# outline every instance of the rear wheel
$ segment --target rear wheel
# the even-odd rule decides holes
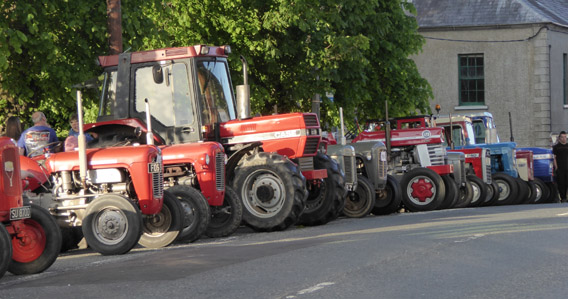
[[[481,205],[486,206],[490,206],[495,205],[498,200],[500,195],[499,191],[499,187],[496,182],[492,180],[491,184],[487,185],[488,189],[487,196],[485,202]]]
[[[385,189],[376,191],[375,204],[371,212],[375,215],[385,215],[393,213],[399,210],[401,205],[402,199],[400,185],[394,176],[388,175],[386,184]]]
[[[182,205],[176,197],[168,191],[164,191],[162,209],[155,215],[143,215],[143,233],[138,243],[147,248],[161,248],[169,245],[176,240],[182,228],[184,217]]]
[[[546,199],[550,196],[550,190],[548,186],[540,179],[535,177],[534,181],[536,192],[534,199],[531,203],[540,204],[540,203],[544,203]]]
[[[222,237],[226,237],[232,234],[237,230],[241,223],[243,210],[242,202],[237,193],[230,186],[225,186],[225,195],[222,206],[210,206],[211,214],[211,220],[205,234],[209,237],[213,238]]]
[[[353,218],[360,218],[365,216],[370,213],[375,203],[375,198],[374,191],[372,185],[366,177],[359,175],[357,177],[357,186],[356,190],[348,192],[347,198],[345,200],[345,206],[343,210],[343,214],[348,217]]]
[[[444,185],[446,189],[445,196],[443,201],[437,209],[447,209],[451,208],[457,203],[458,197],[458,189],[456,184],[452,177],[448,175],[443,175],[442,177],[441,175],[443,182],[444,180]]]
[[[12,257],[12,249],[11,238],[6,229],[2,223],[0,223],[0,279],[5,274],[11,261]]]
[[[499,196],[494,205],[508,205],[513,203],[517,197],[517,183],[514,178],[506,174],[502,173],[497,173],[493,175],[493,180],[497,184],[499,192]]]
[[[245,159],[235,168],[232,186],[240,196],[243,204],[243,222],[257,231],[272,231],[283,230],[296,223],[304,210],[306,196],[305,179],[298,169],[296,165],[281,155],[270,153],[260,152],[249,156]]]
[[[347,192],[344,185],[345,179],[339,168],[338,164],[326,155],[319,153],[314,158],[314,169],[327,169],[327,178],[320,180],[313,180],[308,183],[308,197],[306,203],[306,207],[300,218],[299,224],[310,226],[325,224],[332,220],[336,219],[344,208],[345,204],[345,199]]]
[[[403,176],[401,180],[402,198],[403,203],[406,208],[411,211],[425,211],[434,210],[441,204],[445,197],[445,186],[443,180],[437,173],[430,169],[426,168],[417,168],[410,171]]]
[[[126,198],[115,194],[106,194],[97,198],[88,205],[85,212],[85,217],[83,221],[83,234],[89,246],[95,251],[105,255],[114,255],[128,253],[138,242],[142,233],[142,217],[139,209],[136,205]]]
[[[12,261],[9,266],[8,271],[16,275],[40,273],[52,265],[55,261],[60,251],[62,239],[60,230],[54,218],[50,215],[48,211],[36,205],[31,204],[31,218],[21,220],[24,224],[22,228],[22,233],[12,237]]]
[[[548,198],[543,202],[550,203],[555,203],[560,202],[560,196],[559,198],[558,188],[556,184],[551,182],[545,184],[548,186],[550,192]]]
[[[176,185],[166,190],[165,195],[168,193],[180,202],[182,209],[183,218],[181,231],[178,237],[178,241],[186,243],[194,242],[202,236],[205,232],[210,223],[211,215],[208,202],[200,191],[190,186]]]
[[[469,207],[477,207],[483,204],[486,198],[487,198],[488,186],[487,184],[483,182],[483,180],[478,177],[474,175],[469,175],[468,174],[467,179],[471,184],[473,189],[473,196],[471,201],[469,205]]]
[[[526,181],[525,181],[519,177],[515,179],[517,183],[518,189],[517,197],[515,198],[511,204],[521,204],[525,203],[528,199],[530,195],[529,186],[528,186]]]

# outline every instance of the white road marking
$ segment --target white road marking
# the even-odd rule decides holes
[[[458,243],[460,243],[469,241],[474,240],[478,238],[480,238],[486,235],[483,234],[475,234],[471,236],[461,240],[457,240],[453,242]]]
[[[568,213],[563,213],[561,214],[557,214],[557,216],[568,216]]]
[[[322,289],[325,287],[330,286],[336,284],[333,282],[322,282],[324,283],[320,283],[312,287],[305,289],[301,290],[296,294],[301,295],[312,293]]]

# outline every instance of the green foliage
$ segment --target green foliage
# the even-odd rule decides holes
[[[385,101],[389,103],[389,115],[403,115],[428,111],[428,100],[433,96],[428,83],[420,76],[414,63],[408,56],[418,53],[424,41],[417,31],[416,21],[403,8],[412,13],[413,6],[399,0],[215,0],[152,0],[144,1],[122,0],[123,49],[133,51],[198,44],[231,45],[234,54],[229,56],[234,84],[242,83],[242,68],[238,55],[242,55],[248,60],[253,112],[272,113],[276,106],[279,112],[310,111],[313,94],[325,95],[328,91],[334,94],[333,103],[323,95],[322,124],[338,125],[338,107],[343,107],[346,120],[383,117]],[[97,55],[108,55],[106,2],[89,0],[13,1],[1,2],[0,38],[0,107],[5,113],[0,116],[0,123],[9,115],[18,115],[26,122],[34,109],[44,111],[52,125],[58,128],[58,135],[65,137],[68,127],[67,116],[75,110],[75,94],[71,86],[99,75],[101,70],[94,63]],[[96,116],[97,91],[87,91],[85,95],[86,121],[93,121]]]
[[[321,1],[299,0],[217,0],[171,0],[156,19],[159,25],[168,35],[167,46],[179,46],[195,44],[230,44],[236,54],[230,57],[233,70],[233,82],[242,82],[241,68],[237,55],[243,55],[248,60],[253,112],[272,113],[276,104],[279,112],[300,111],[310,111],[312,98],[316,93],[324,95],[328,92],[335,94],[333,103],[323,96],[322,124],[338,125],[338,107],[344,107],[345,119],[353,122],[355,115],[360,119],[384,117],[385,100],[389,102],[389,115],[405,115],[429,111],[428,101],[432,96],[431,88],[425,79],[421,78],[415,65],[409,56],[418,53],[425,40],[417,33],[417,21],[408,13],[414,10],[413,5],[396,0],[333,0]]]

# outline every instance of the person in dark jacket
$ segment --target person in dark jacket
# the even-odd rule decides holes
[[[568,150],[567,135],[565,131],[560,131],[557,142],[553,147],[554,161],[555,177],[558,188],[558,191],[562,202],[567,202],[568,175]]]

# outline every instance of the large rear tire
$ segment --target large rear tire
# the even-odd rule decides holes
[[[437,173],[430,169],[426,168],[417,168],[410,171],[403,176],[401,180],[402,198],[403,204],[408,210],[413,212],[420,211],[427,211],[434,210],[441,204],[445,197],[445,186],[443,180]]]
[[[307,196],[305,185],[305,179],[298,169],[296,165],[283,156],[272,153],[260,152],[249,156],[238,164],[234,172],[234,179],[231,184],[240,196],[243,204],[243,222],[257,231],[274,231],[283,230],[296,223],[304,210]]]
[[[513,201],[511,204],[515,205],[520,204],[524,204],[529,198],[530,194],[529,187],[526,181],[525,181],[519,177],[516,178],[516,179],[518,191],[517,196]]]
[[[60,251],[62,239],[60,230],[54,218],[43,208],[34,204],[30,204],[31,208],[31,217],[23,220],[24,225],[22,231],[24,237],[12,236],[12,261],[9,266],[8,271],[16,275],[40,273],[52,265],[55,261]]]
[[[485,202],[481,205],[486,206],[491,206],[496,205],[500,195],[499,191],[499,187],[496,182],[492,180],[491,184],[487,185],[488,189],[487,196]]]
[[[87,206],[83,223],[83,234],[89,246],[95,251],[104,255],[115,255],[127,253],[137,244],[142,234],[142,217],[139,208],[127,198],[114,194],[104,194],[95,199]]]
[[[443,175],[442,177],[441,175],[443,182],[444,180],[445,191],[445,195],[444,199],[437,209],[448,209],[453,208],[456,203],[458,202],[458,198],[459,194],[458,191],[458,187],[453,178],[449,175]]]
[[[11,238],[6,229],[2,223],[0,223],[0,277],[1,279],[6,272],[12,259],[12,249]]]
[[[158,214],[154,215],[142,215],[143,223],[143,233],[138,243],[147,248],[160,248],[165,247],[174,242],[179,235],[183,224],[184,218],[183,207],[179,200],[172,194],[168,191],[164,191],[162,208]]]
[[[540,179],[535,177],[534,182],[536,190],[536,195],[531,203],[537,204],[544,203],[546,200],[550,195],[550,190],[548,186]]]
[[[471,184],[473,189],[473,196],[471,201],[468,207],[478,207],[482,205],[487,197],[488,187],[488,185],[481,179],[475,175],[469,175],[468,174],[467,179]]]
[[[308,182],[308,197],[306,203],[306,207],[300,218],[299,224],[310,226],[325,224],[337,218],[345,206],[345,199],[347,192],[345,188],[345,179],[339,168],[338,164],[326,155],[319,153],[314,158],[314,169],[327,169],[327,177],[322,180],[317,180]]]
[[[388,174],[386,186],[384,190],[376,191],[375,205],[371,212],[375,215],[385,215],[390,214],[396,212],[400,209],[402,200],[402,196],[399,182],[394,177]]]
[[[375,202],[375,193],[373,189],[372,185],[366,177],[359,175],[357,177],[357,186],[356,190],[348,192],[348,194],[345,200],[345,206],[343,210],[343,214],[348,217],[353,218],[360,218],[364,217],[370,213],[374,206]]]
[[[493,175],[493,180],[497,184],[499,192],[499,196],[494,205],[509,205],[513,203],[516,199],[518,194],[517,189],[517,184],[516,180],[512,177],[506,174],[502,173],[497,173]]]
[[[199,239],[205,232],[210,223],[211,215],[208,202],[200,191],[190,186],[180,185],[175,185],[165,191],[165,197],[167,192],[180,202],[183,220],[180,233],[177,240],[184,243],[190,243]]]
[[[222,206],[210,206],[211,214],[211,220],[207,228],[205,233],[208,237],[213,238],[225,237],[229,236],[235,232],[241,224],[243,209],[242,202],[237,193],[230,186],[225,186],[225,195]]]
[[[548,198],[543,202],[550,203],[556,203],[560,202],[560,198],[559,196],[557,184],[550,182],[545,184],[548,186],[550,192]]]

